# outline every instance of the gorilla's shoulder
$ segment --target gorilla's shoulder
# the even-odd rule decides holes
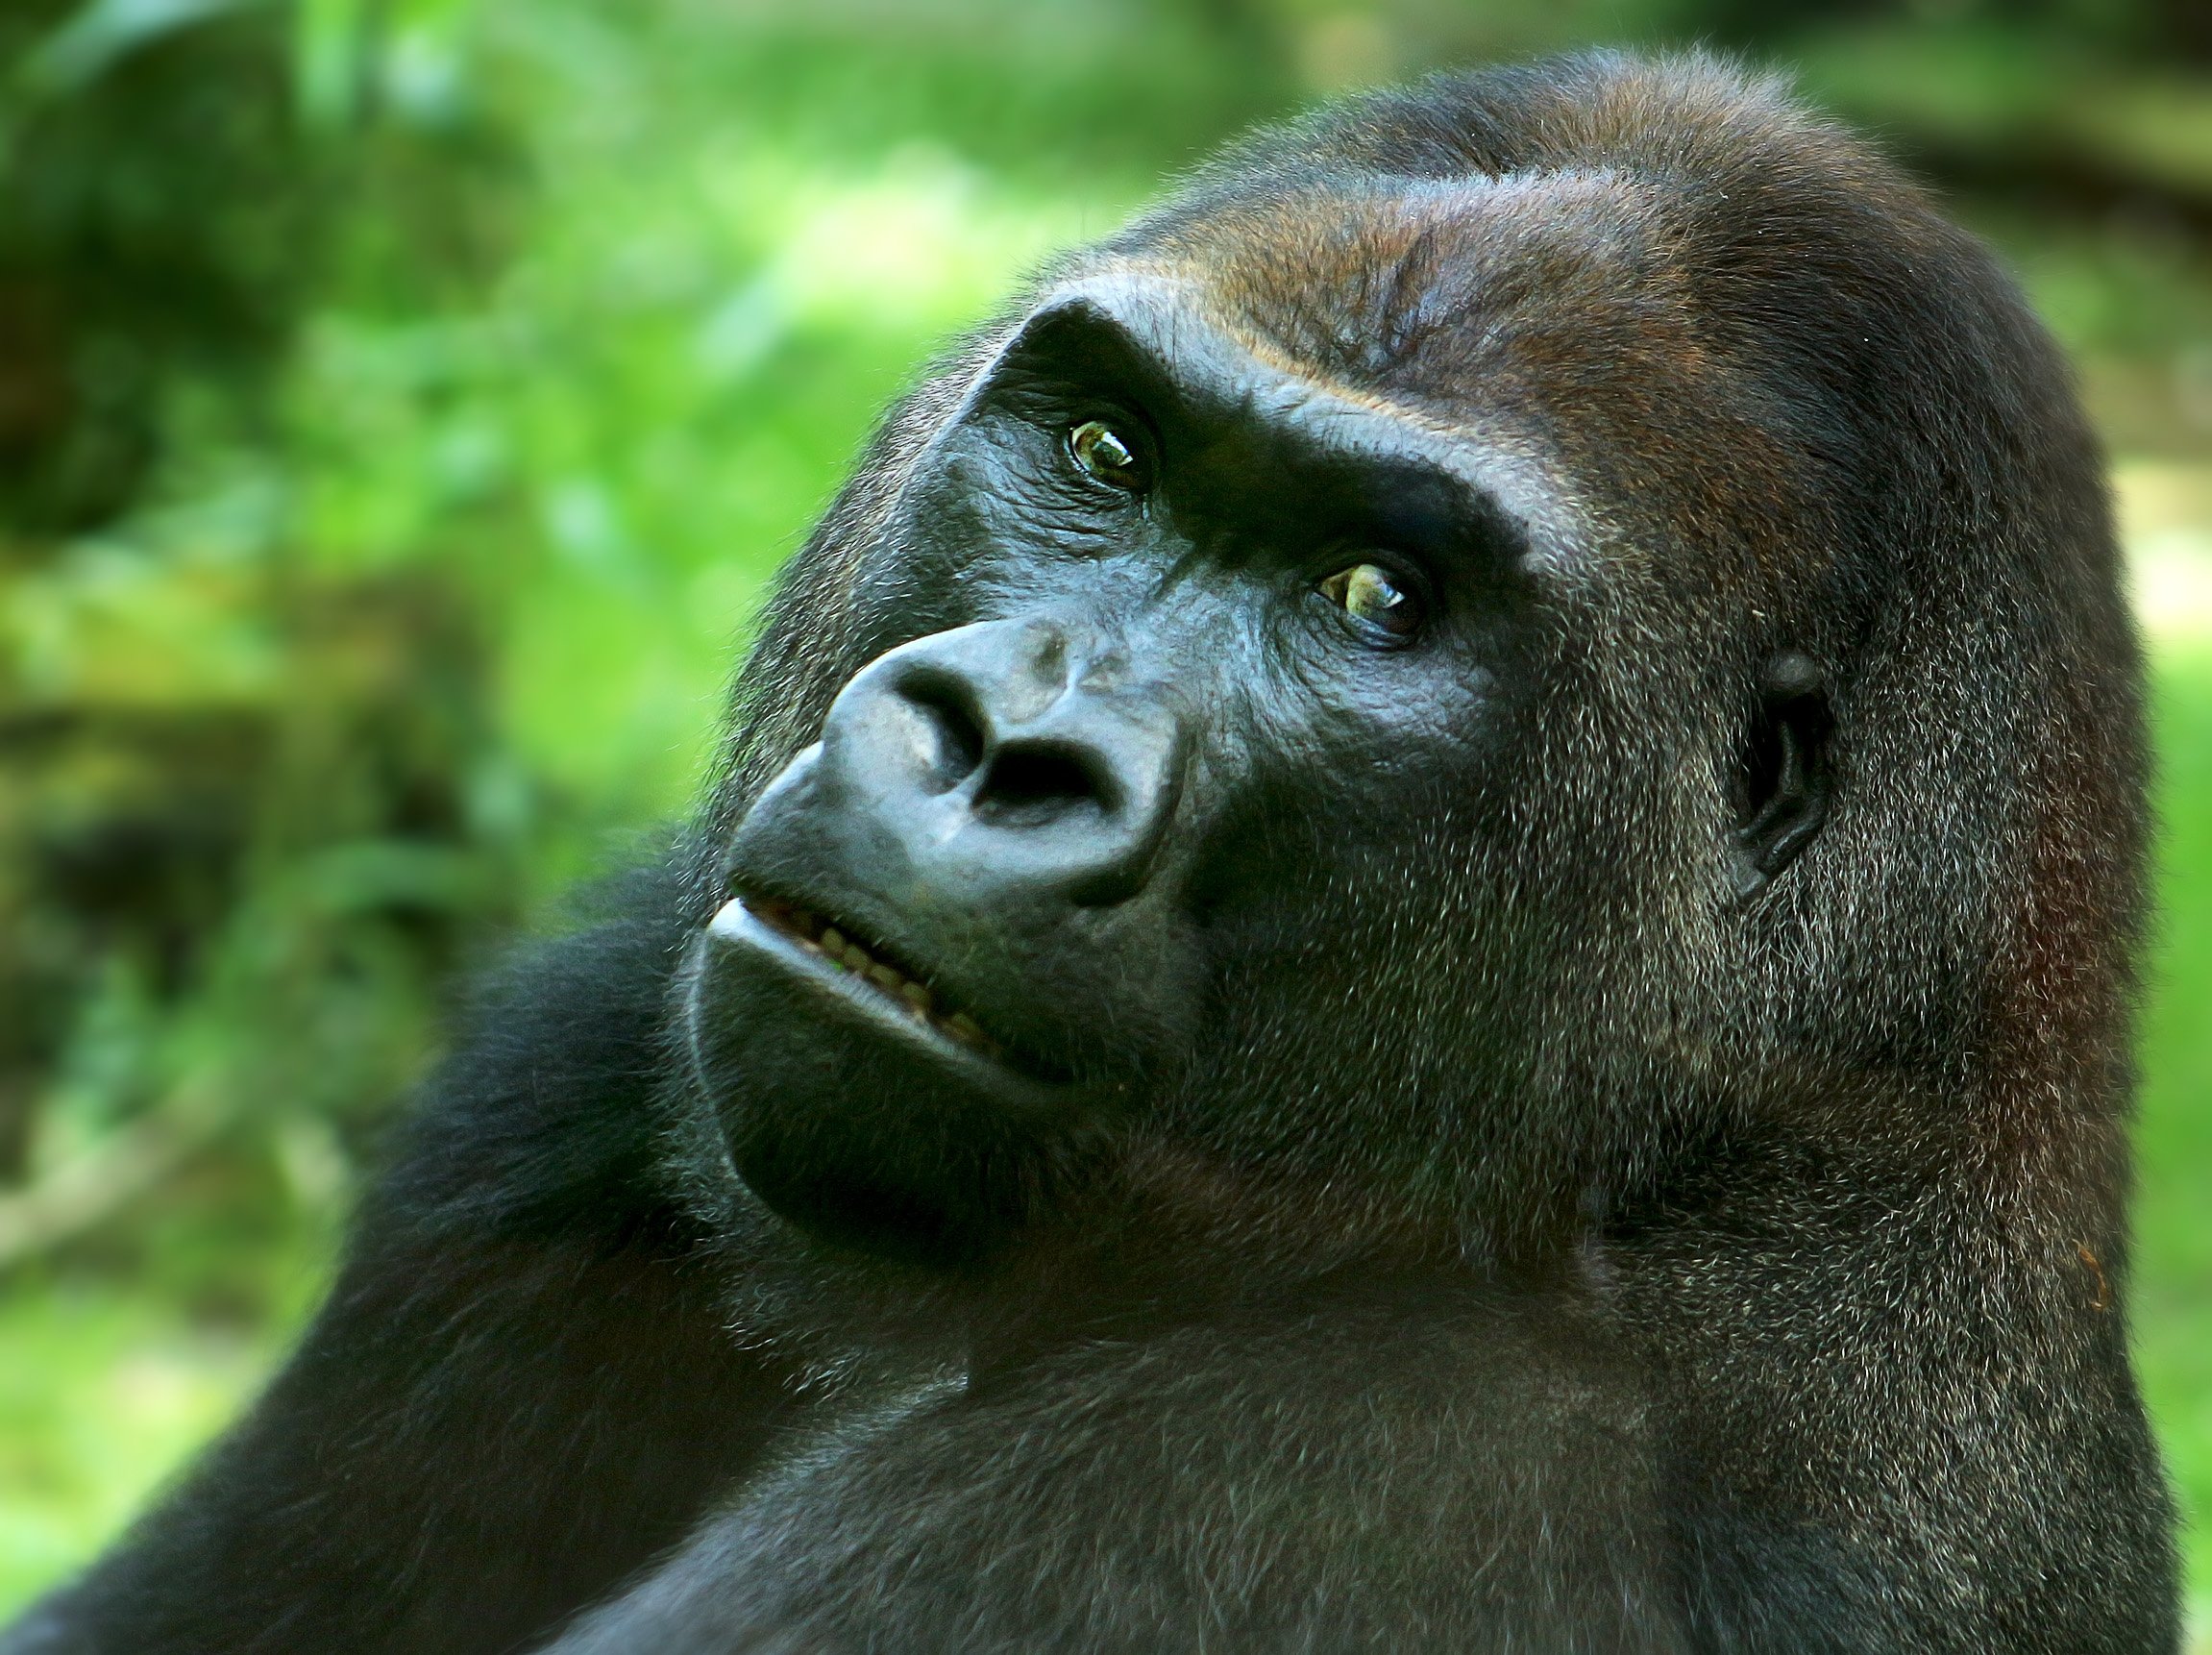
[[[644,1223],[662,1229],[672,1221],[661,1164],[670,1066],[666,1004],[689,928],[686,858],[679,847],[602,882],[577,910],[582,924],[525,946],[476,984],[454,1048],[394,1135],[372,1203],[399,1228],[554,1232],[599,1231],[608,1242],[623,1243]]]

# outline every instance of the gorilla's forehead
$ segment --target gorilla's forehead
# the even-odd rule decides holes
[[[1665,194],[1634,175],[1600,168],[1308,188],[1232,204],[1179,225],[1150,255],[1190,282],[1219,320],[1330,379],[1441,412],[1536,394],[1553,403],[1569,383],[1583,397],[1633,386],[1658,373],[1679,381],[1707,365],[1696,325],[1697,300],[1681,236],[1669,223]]]

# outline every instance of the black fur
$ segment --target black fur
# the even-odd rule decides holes
[[[101,1564],[0,1641],[1,1651],[561,1651],[1371,1649],[2146,1652],[2176,1645],[2172,1516],[2126,1358],[2126,1114],[2145,832],[2139,672],[2093,446],[2052,349],[1989,259],[1892,171],[1765,84],[1708,62],[1594,56],[1382,93],[1246,142],[1146,219],[1054,270],[902,404],[780,587],[740,686],[737,729],[702,830],[626,896],[626,917],[518,967],[422,1113],[306,1346],[255,1412]],[[923,723],[999,824],[1101,819],[1158,780],[1158,832],[1111,894],[1040,903],[987,867],[893,902],[882,872],[922,795],[861,803],[883,732]],[[820,885],[1010,1040],[1012,1069],[965,1094],[961,1056],[812,1024],[783,976],[704,927],[728,894],[810,902]],[[1422,642],[1352,651],[1317,579],[1365,551],[1438,568]],[[1097,494],[1052,443],[1065,383],[1164,432],[1154,494]],[[993,674],[1060,672],[1067,637],[1092,721],[1001,777]]]

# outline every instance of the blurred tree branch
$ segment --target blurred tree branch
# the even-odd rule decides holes
[[[224,1113],[208,1109],[160,1109],[135,1120],[86,1152],[59,1166],[24,1189],[0,1196],[0,1272],[59,1246],[95,1227],[165,1181],[196,1151],[210,1142],[230,1122]]]

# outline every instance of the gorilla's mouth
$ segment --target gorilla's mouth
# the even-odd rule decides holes
[[[746,893],[737,899],[746,912],[809,957],[846,974],[860,992],[869,993],[916,1025],[990,1059],[1003,1062],[1006,1052],[965,1010],[944,1008],[932,987],[889,959],[881,948],[862,943],[848,928],[797,903]]]
[[[693,1074],[719,1115],[736,1173],[773,1210],[799,1224],[854,1244],[896,1250],[971,1255],[1005,1223],[1030,1210],[1092,1124],[1097,1099],[1076,1085],[1044,1077],[881,947],[858,941],[841,921],[793,895],[773,898],[742,888],[730,895],[695,939],[686,970],[684,1025]]]

